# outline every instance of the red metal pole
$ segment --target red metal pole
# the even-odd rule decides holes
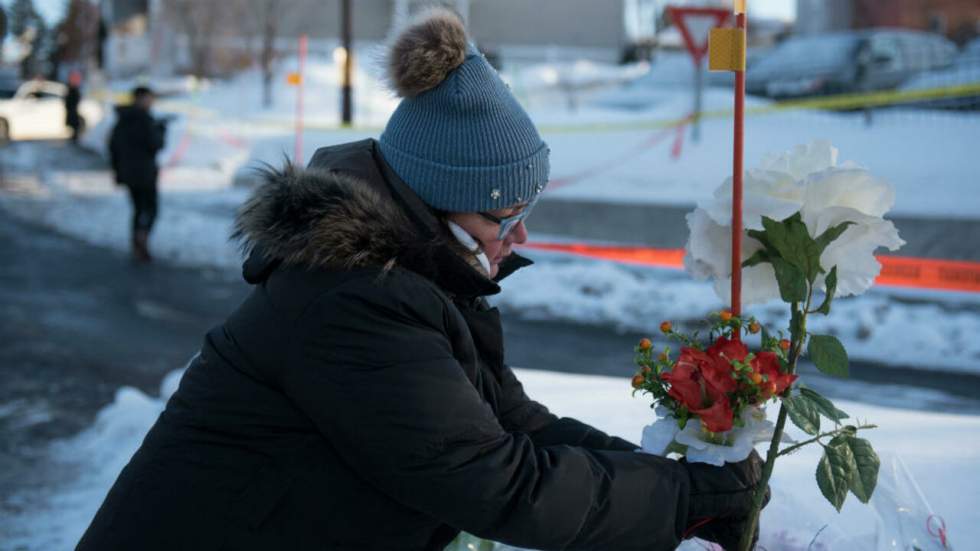
[[[742,213],[743,191],[743,151],[745,76],[744,70],[735,70],[734,136],[733,161],[732,239],[731,312],[738,317],[741,313],[741,247],[743,226]],[[736,14],[736,26],[740,29],[746,30],[746,15],[743,11]]]
[[[304,165],[303,153],[303,95],[305,80],[304,70],[305,66],[305,60],[307,53],[307,35],[303,34],[299,36],[298,55],[298,67],[299,81],[297,87],[296,120],[295,137],[294,164],[301,167]]]

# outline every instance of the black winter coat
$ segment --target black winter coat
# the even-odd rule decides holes
[[[498,312],[481,298],[500,289],[464,261],[435,217],[384,163],[373,139],[319,150],[307,170],[272,173],[242,211],[237,229],[253,252],[243,270],[254,291],[223,325],[213,329],[154,427],[116,482],[78,547],[80,551],[143,550],[441,550],[461,529],[485,538],[534,549],[673,550],[685,525],[690,482],[685,468],[675,461],[634,452],[635,446],[570,418],[558,418],[528,397],[505,362]],[[513,255],[505,271],[530,263]]]
[[[117,121],[111,132],[108,146],[111,164],[117,183],[144,189],[156,185],[158,170],[155,155],[163,148],[166,128],[164,124],[155,120],[147,110],[136,106],[117,106]]]

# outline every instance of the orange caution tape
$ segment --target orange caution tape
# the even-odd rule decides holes
[[[880,285],[903,286],[933,289],[973,292],[980,292],[980,263],[976,262],[893,256],[877,256],[882,265],[882,270],[875,282]]]
[[[875,282],[876,285],[907,287],[967,292],[980,292],[980,262],[961,261],[881,255],[876,257],[882,265],[882,270]],[[577,243],[550,243],[534,242],[524,244],[523,248],[564,253],[619,262],[678,269],[683,267],[684,249],[660,249],[643,247],[594,245]]]

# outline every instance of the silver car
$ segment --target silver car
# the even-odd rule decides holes
[[[937,34],[901,29],[880,28],[873,29],[791,37],[757,62],[746,74],[746,89],[748,93],[780,99],[847,93],[867,92],[893,89],[912,76],[922,72],[951,66],[956,56],[956,47],[952,42]]]

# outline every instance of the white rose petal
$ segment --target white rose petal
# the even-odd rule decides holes
[[[868,289],[880,272],[881,266],[874,256],[874,251],[883,246],[894,251],[904,244],[892,222],[875,216],[870,216],[846,207],[831,207],[815,212],[809,209],[803,210],[803,220],[812,235],[817,236],[827,229],[847,221],[853,222],[838,239],[830,243],[821,256],[820,263],[828,272],[832,267],[837,266],[837,288],[835,296],[848,296],[862,293]],[[824,274],[817,278],[815,283],[818,288],[824,289]]]
[[[895,198],[894,189],[886,183],[873,177],[869,172],[860,168],[834,168],[811,174],[805,181],[804,209],[813,211],[833,207],[848,207],[871,216],[881,217],[894,206]]]
[[[771,218],[781,220],[799,211],[803,204],[804,190],[788,173],[768,170],[749,170],[743,179],[743,223],[746,229],[762,229],[762,216],[767,216]],[[709,215],[717,224],[727,227],[731,224],[732,181],[730,177],[713,193],[714,201],[703,206]]]
[[[826,169],[837,165],[838,150],[825,140],[818,140],[808,144],[795,146],[793,150],[777,155],[766,155],[761,164],[761,169],[779,171],[789,174],[795,180],[802,180],[806,175]]]

